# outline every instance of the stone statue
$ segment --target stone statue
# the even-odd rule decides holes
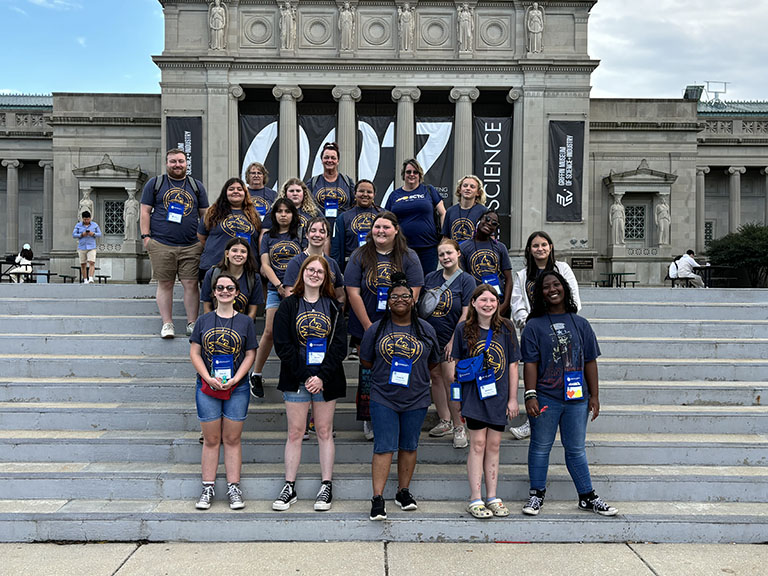
[[[415,8],[411,8],[409,3],[405,3],[403,7],[398,7],[399,34],[400,40],[400,51],[405,52],[410,52],[413,48],[413,42],[415,27],[415,17],[414,19]]]
[[[280,20],[281,42],[281,49],[294,50],[296,39],[296,8],[292,6],[289,1],[285,1],[280,9],[281,15]]]
[[[529,6],[526,10],[526,18],[525,18],[527,34],[527,47],[529,53],[540,53],[543,49],[543,35],[545,23],[545,15],[543,9],[539,6],[538,2],[534,2],[532,6]]]
[[[227,10],[226,5],[219,0],[214,0],[209,7],[209,15],[210,41],[209,45],[211,50],[226,50]]]
[[[78,211],[77,216],[78,220],[79,220],[83,212],[88,211],[93,217],[94,213],[94,203],[90,198],[91,188],[84,188],[82,191],[83,196],[79,203]]]
[[[658,241],[659,245],[665,245],[670,243],[670,218],[669,207],[664,196],[661,196],[660,202],[656,205],[654,216]]]
[[[123,214],[124,224],[124,239],[127,241],[133,241],[137,240],[137,225],[139,213],[139,203],[135,198],[136,190],[127,190],[128,198],[124,203],[124,210]]]
[[[625,245],[625,209],[621,202],[619,197],[615,197],[613,206],[611,204],[610,215],[610,222],[612,233],[612,244],[617,245]]]
[[[472,43],[474,22],[472,10],[468,4],[464,3],[457,9],[458,15],[457,21],[458,23],[458,34],[459,50],[465,52],[472,51]]]
[[[355,28],[355,13],[354,8],[350,7],[349,2],[345,2],[343,6],[339,8],[339,22],[338,24],[340,32],[340,49],[343,51],[349,51],[353,50],[353,43]]]

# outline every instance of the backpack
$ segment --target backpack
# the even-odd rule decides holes
[[[339,173],[339,176],[347,185],[351,194],[354,195],[355,185],[351,178],[345,174]],[[310,193],[314,194],[314,187],[317,182],[322,175],[322,174],[311,177],[306,183],[307,186],[310,191]]]
[[[193,191],[197,197],[199,203],[199,196],[200,196],[198,184],[196,179],[192,177],[186,176],[184,181],[189,181],[191,187]],[[162,187],[166,175],[164,174],[155,178],[154,195],[155,197]]]

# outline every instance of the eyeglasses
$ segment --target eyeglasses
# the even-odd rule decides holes
[[[218,292],[235,292],[237,288],[233,285],[216,285],[215,287],[215,291]]]
[[[324,270],[320,269],[319,270],[311,269],[305,269],[305,273],[309,275],[310,276],[320,276],[324,275]]]
[[[407,301],[412,299],[412,295],[410,294],[391,294],[388,298],[392,301],[398,301],[400,300]]]
[[[499,224],[498,220],[496,220],[489,216],[484,216],[483,221],[494,226],[494,227],[498,227],[500,225]]]
[[[407,175],[417,175],[420,173],[416,170],[406,170],[404,173]]]

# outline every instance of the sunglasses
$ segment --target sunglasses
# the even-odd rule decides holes
[[[237,288],[233,285],[216,285],[215,287],[215,291],[218,292],[235,292]]]
[[[416,170],[406,170],[404,173],[407,175],[417,175],[420,173]]]
[[[490,224],[495,227],[499,227],[499,223],[498,220],[496,220],[489,216],[485,216],[482,220],[486,223]]]

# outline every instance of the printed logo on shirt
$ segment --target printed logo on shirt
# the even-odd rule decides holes
[[[482,277],[489,274],[499,274],[499,262],[497,252],[486,248],[480,248],[469,258],[469,268],[471,273],[478,281],[482,281]]]
[[[271,205],[266,198],[259,196],[252,196],[252,200],[257,212],[259,208],[263,208],[265,213],[269,212]]]
[[[500,378],[502,376],[507,365],[506,357],[504,351],[503,346],[494,339],[491,342],[488,351],[488,365],[493,368],[496,379]],[[478,340],[471,354],[473,356],[482,355],[485,345],[485,338],[478,339]]]
[[[475,225],[470,219],[461,217],[452,222],[450,233],[451,238],[459,243],[473,238],[475,230]]]
[[[426,195],[423,193],[419,193],[415,194],[405,195],[396,199],[394,203],[405,202],[414,201],[416,200],[425,199]]]
[[[278,270],[285,271],[290,260],[294,257],[299,254],[300,250],[298,244],[294,241],[280,241],[271,246],[269,253],[271,265]]]
[[[163,204],[165,209],[168,210],[169,205],[172,203],[176,203],[184,206],[183,216],[187,216],[191,214],[195,206],[195,201],[194,197],[190,192],[183,188],[174,187],[166,191],[163,197]]]
[[[232,238],[236,237],[238,233],[251,235],[254,231],[254,227],[246,217],[242,214],[230,214],[221,222],[220,226],[223,231]]]
[[[372,226],[373,220],[375,215],[371,212],[367,212],[358,214],[354,217],[350,225],[351,230],[355,233],[358,234],[362,232],[370,232]]]
[[[296,323],[299,340],[302,345],[306,344],[308,338],[327,338],[331,330],[331,322],[328,316],[318,311],[311,310],[301,313],[297,318]]]
[[[391,285],[391,275],[394,271],[394,268],[391,262],[378,262],[375,277],[373,271],[371,270],[366,271],[365,282],[366,289],[372,294],[377,296],[378,294],[377,287],[384,287],[389,288]]]
[[[421,356],[424,350],[424,345],[412,335],[407,333],[391,332],[383,336],[378,345],[379,352],[386,362],[391,365],[393,356],[400,356],[411,360],[415,363]]]
[[[447,289],[441,293],[440,299],[431,316],[437,318],[447,316],[451,309],[453,302],[453,292],[449,289]]]
[[[325,206],[325,201],[329,199],[334,200],[332,199],[338,200],[338,205],[341,207],[347,206],[349,200],[349,196],[345,190],[341,188],[332,186],[319,188],[316,194],[316,200],[319,206]]]
[[[237,359],[244,345],[243,337],[231,328],[219,326],[206,331],[202,336],[202,349],[209,358],[215,354],[232,355]]]

